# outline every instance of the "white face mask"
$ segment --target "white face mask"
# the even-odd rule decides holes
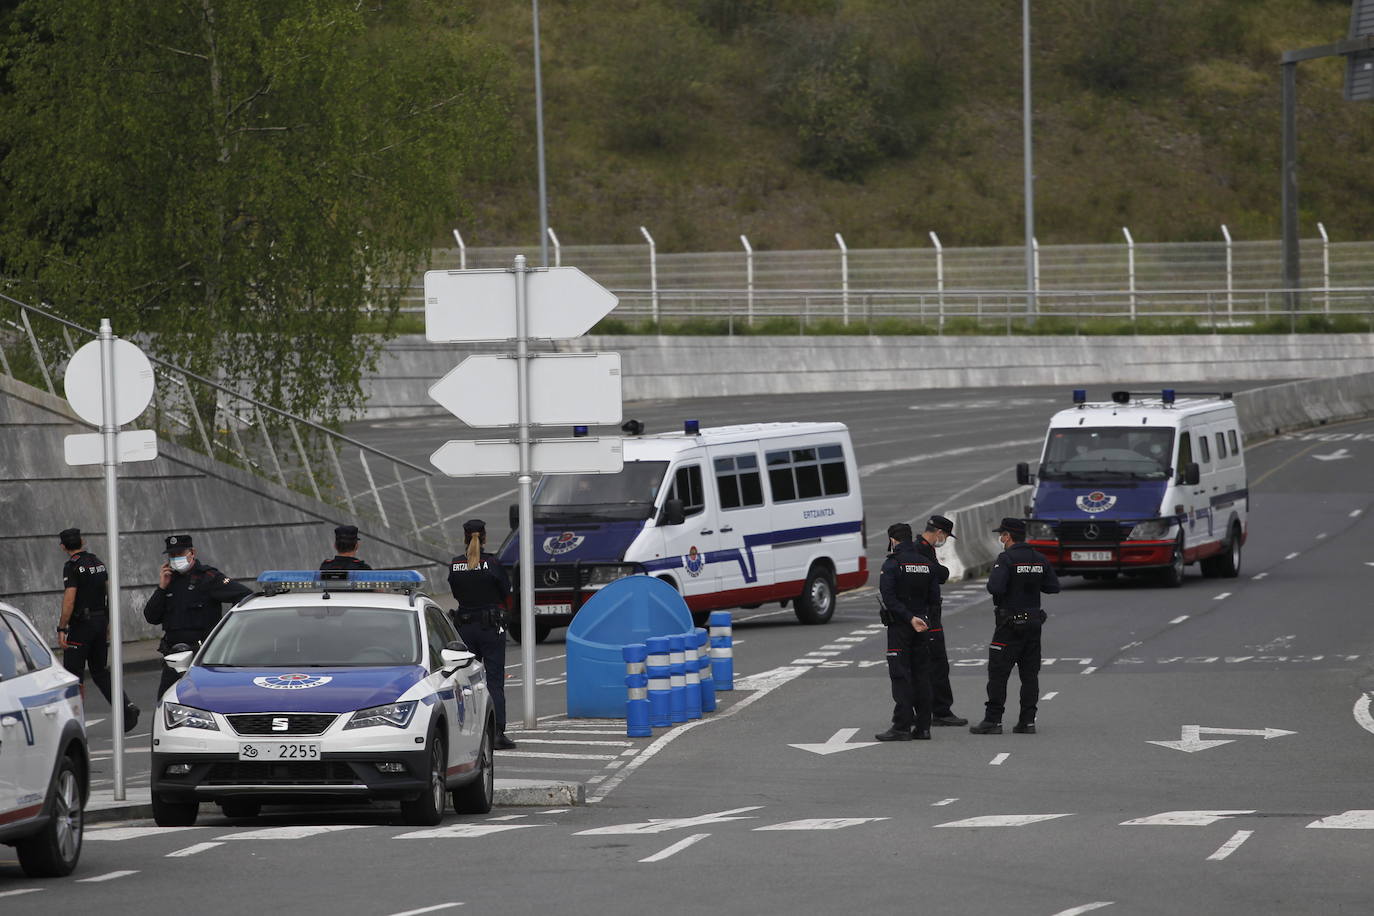
[[[179,573],[185,573],[191,568],[193,560],[186,556],[176,556],[169,559],[169,565],[174,572]]]

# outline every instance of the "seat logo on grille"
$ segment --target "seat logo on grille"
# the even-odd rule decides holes
[[[268,689],[284,689],[288,690],[309,688],[321,686],[331,682],[334,678],[327,676],[314,676],[302,673],[291,673],[279,675],[258,677],[253,679],[254,685]]]
[[[287,718],[275,717],[272,720],[271,727],[273,731],[287,731],[289,728],[289,721]]]

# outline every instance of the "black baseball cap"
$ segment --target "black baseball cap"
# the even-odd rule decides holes
[[[946,517],[939,515],[932,515],[927,523],[927,530],[939,530],[947,534],[950,538],[954,538],[953,529],[953,522]]]
[[[72,549],[80,547],[82,543],[82,535],[80,529],[75,527],[62,530],[59,534],[59,539],[61,544],[65,547]]]
[[[1026,531],[1026,525],[1024,521],[1016,518],[1004,517],[1001,521],[1000,526],[992,530],[995,533],[1006,533],[1016,535],[1024,535]]]
[[[168,555],[178,554],[192,548],[193,544],[191,536],[186,534],[178,534],[176,535],[170,535],[165,538],[165,546],[164,553]]]
[[[911,526],[907,523],[894,523],[888,527],[887,531],[888,537],[901,541],[910,541],[914,538]]]
[[[486,530],[486,523],[480,519],[471,519],[463,523],[463,531],[465,536],[469,536],[474,533],[485,534]]]

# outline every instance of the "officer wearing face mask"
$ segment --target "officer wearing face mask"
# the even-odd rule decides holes
[[[918,553],[938,570],[937,596],[932,608],[928,633],[930,648],[930,676],[932,695],[932,724],[938,726],[961,726],[969,724],[967,719],[955,715],[952,709],[953,697],[950,679],[950,669],[942,623],[942,600],[939,596],[939,586],[948,580],[949,570],[938,562],[936,548],[943,546],[948,538],[954,538],[952,520],[940,515],[932,515],[927,522],[924,531],[914,542]]]
[[[147,621],[165,629],[158,650],[166,655],[179,643],[196,649],[220,619],[223,603],[233,604],[252,593],[249,588],[232,580],[216,569],[198,562],[190,535],[169,535],[165,540],[166,561],[161,566],[158,586],[145,604],[143,612]],[[179,679],[180,675],[164,663],[157,696],[158,700]]]

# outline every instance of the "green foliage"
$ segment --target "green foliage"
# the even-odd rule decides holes
[[[703,78],[711,63],[712,48],[699,25],[685,14],[664,6],[640,4],[614,20],[603,44],[606,62],[598,74],[613,116],[608,128],[611,142],[621,149],[632,152],[674,149],[690,136],[703,94]]]
[[[368,303],[384,318],[395,314],[399,291],[392,280],[413,275],[469,184],[500,162],[507,146],[504,58],[457,27],[460,13],[428,0],[363,5],[349,0],[146,0],[133,4],[95,0],[23,0],[2,40],[9,92],[0,97],[0,182],[6,204],[0,211],[0,259],[18,297],[47,300],[68,317],[91,326],[109,316],[118,334],[154,337],[158,354],[303,414],[331,419],[358,402],[362,374],[378,350],[375,337],[357,335]]]

